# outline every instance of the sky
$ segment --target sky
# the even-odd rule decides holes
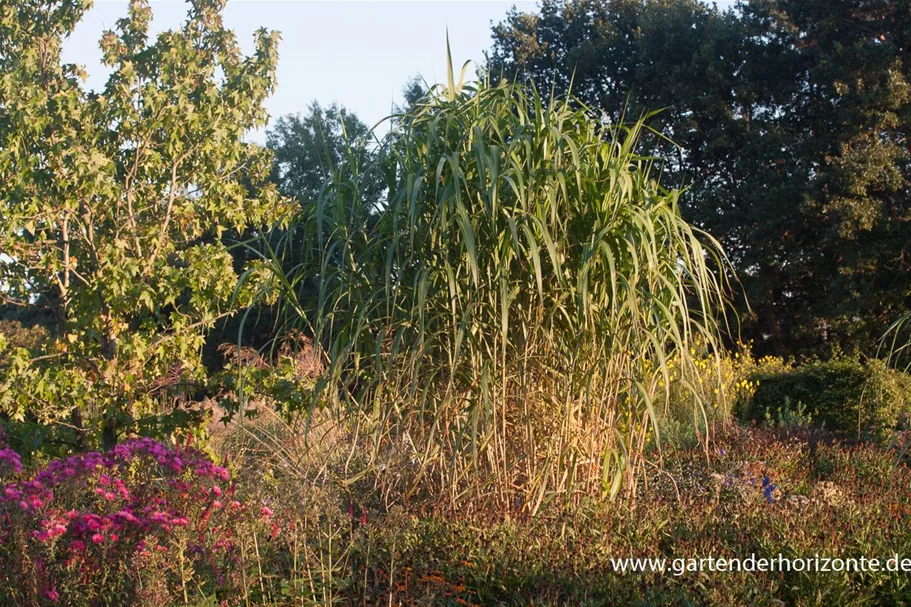
[[[448,30],[454,64],[458,68],[468,59],[482,64],[485,50],[491,47],[491,22],[500,22],[512,6],[524,11],[535,11],[537,4],[532,0],[449,0],[393,1],[229,0],[223,15],[226,26],[234,30],[245,53],[252,53],[254,32],[260,27],[280,31],[278,86],[266,105],[272,120],[281,115],[304,111],[313,99],[325,105],[336,101],[355,113],[370,127],[388,115],[394,103],[401,103],[403,86],[411,77],[419,75],[432,84],[446,79],[446,34]],[[103,31],[127,14],[128,0],[97,0],[64,45],[63,60],[83,65],[89,73],[88,88],[101,89],[107,78],[98,44]],[[152,33],[178,28],[185,18],[188,6],[180,0],[152,0]],[[251,140],[264,142],[264,130],[250,134]]]

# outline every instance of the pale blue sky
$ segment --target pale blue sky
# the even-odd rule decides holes
[[[252,52],[253,32],[260,27],[279,30],[282,35],[279,51],[278,88],[266,105],[272,117],[303,110],[314,99],[324,104],[336,101],[351,109],[370,126],[387,115],[393,103],[400,103],[402,87],[411,76],[419,74],[432,83],[445,80],[445,35],[448,27],[454,63],[459,66],[466,60],[483,61],[483,52],[489,48],[491,23],[502,20],[511,6],[516,5],[520,10],[531,11],[537,7],[533,0],[393,1],[329,1],[229,0],[224,15],[226,25],[236,31],[239,41],[246,52]],[[64,47],[64,60],[84,65],[89,73],[88,87],[102,87],[108,75],[100,63],[101,54],[98,45],[102,32],[127,13],[127,0],[97,0]],[[187,4],[173,0],[152,0],[153,18],[152,28],[154,32],[178,27],[186,16]],[[263,141],[262,132],[251,135],[254,140]]]

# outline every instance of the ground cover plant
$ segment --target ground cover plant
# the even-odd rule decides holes
[[[88,453],[21,476],[17,458],[8,451],[1,452],[7,481],[3,489],[4,538],[1,548],[4,605],[196,605],[423,604],[664,605],[754,604],[758,605],[911,604],[911,587],[906,574],[823,572],[698,572],[685,569],[689,558],[766,556],[890,559],[911,550],[906,528],[911,516],[911,474],[906,466],[895,466],[907,445],[886,449],[871,443],[848,445],[819,430],[728,427],[715,435],[713,458],[707,460],[701,447],[668,449],[666,466],[643,475],[640,499],[610,504],[596,499],[571,507],[554,507],[536,516],[497,509],[443,509],[428,503],[406,505],[396,493],[382,500],[383,477],[365,478],[348,485],[332,481],[344,472],[349,446],[343,432],[327,432],[319,446],[304,446],[297,429],[270,415],[223,435],[218,444],[237,457],[230,473],[196,450],[144,440],[125,443],[108,454]],[[626,558],[667,559],[666,572],[622,570],[619,561]]]

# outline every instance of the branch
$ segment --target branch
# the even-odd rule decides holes
[[[210,323],[214,323],[223,318],[230,316],[235,313],[235,310],[231,310],[217,315],[213,318],[199,321],[190,324],[161,337],[148,346],[149,351],[153,351],[163,343],[170,339],[179,335],[183,332],[191,330]],[[148,363],[151,359],[151,355],[145,359],[144,365]]]

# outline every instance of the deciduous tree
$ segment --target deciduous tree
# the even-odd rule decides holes
[[[133,0],[127,16],[101,38],[104,63],[112,71],[102,91],[86,90],[83,69],[61,61],[61,46],[91,4],[88,0],[28,0],[0,4],[0,289],[7,304],[51,310],[55,319],[54,335],[40,349],[8,351],[0,372],[0,408],[9,422],[35,422],[59,439],[116,441],[118,433],[140,430],[161,419],[156,403],[173,387],[202,380],[201,350],[207,329],[218,319],[236,312],[244,296],[236,293],[238,276],[222,236],[271,223],[283,215],[286,204],[268,179],[272,160],[264,149],[243,139],[247,131],[265,124],[264,101],[275,86],[278,33],[258,30],[253,54],[246,57],[220,15],[225,0],[192,0],[184,26],[149,39],[151,12],[145,0]]]

